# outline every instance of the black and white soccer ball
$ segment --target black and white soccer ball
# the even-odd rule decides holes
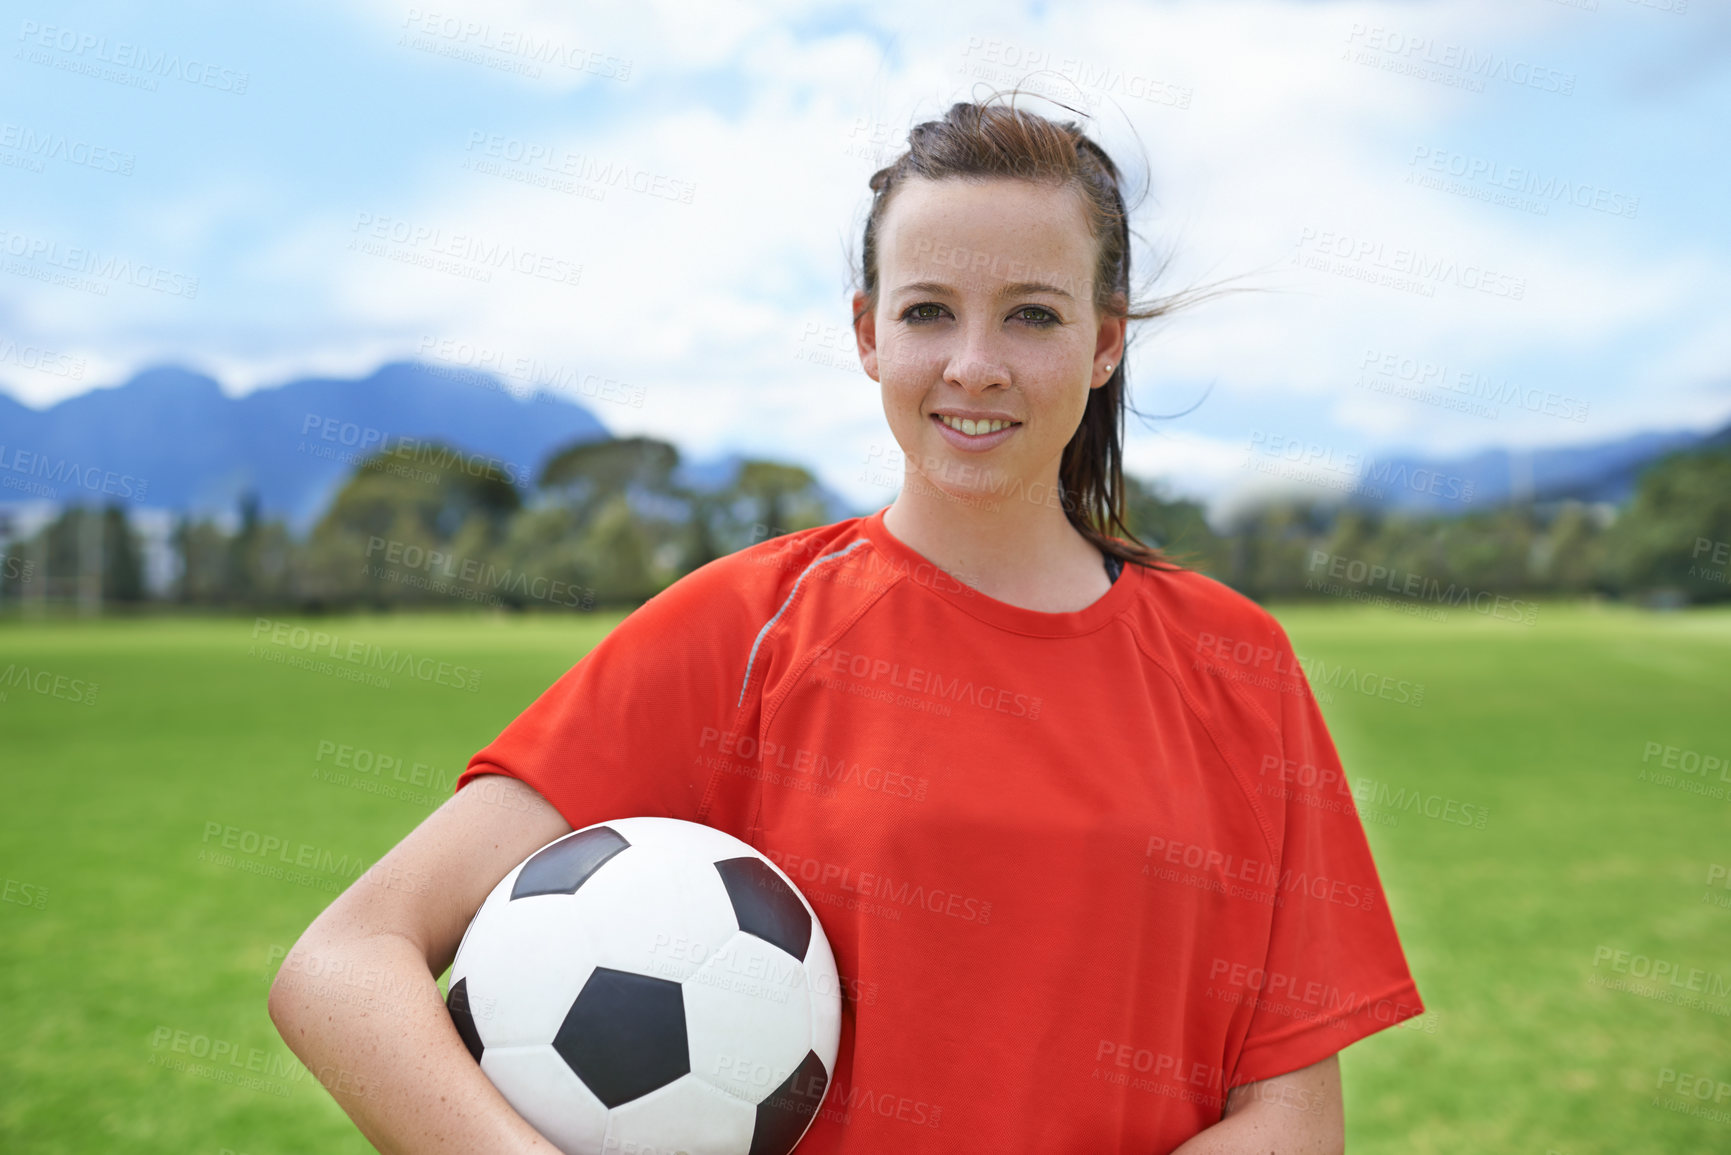
[[[841,1001],[834,956],[812,908],[788,878],[761,853],[723,831],[680,820],[638,817],[585,827],[542,847],[506,875],[488,896],[465,933],[451,969],[447,1007],[470,1052],[513,1108],[567,1155],[686,1153],[693,1155],[786,1155],[807,1131],[828,1087],[838,1049]]]

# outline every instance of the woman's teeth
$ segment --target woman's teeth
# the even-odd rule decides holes
[[[1017,423],[1005,420],[975,420],[939,414],[940,421],[949,427],[970,436],[994,433]]]

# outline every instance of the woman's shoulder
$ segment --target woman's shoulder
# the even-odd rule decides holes
[[[1185,639],[1196,648],[1234,647],[1242,643],[1256,646],[1277,645],[1288,648],[1285,632],[1271,613],[1256,602],[1222,582],[1195,570],[1184,568],[1143,569],[1144,604],[1158,616],[1164,629]]]
[[[1282,626],[1268,610],[1216,579],[1189,569],[1151,570],[1144,570],[1143,593],[1138,609],[1137,629],[1145,653],[1185,686],[1197,707],[1221,720],[1250,718],[1271,726],[1289,709],[1292,695],[1306,696],[1308,688],[1303,669]]]

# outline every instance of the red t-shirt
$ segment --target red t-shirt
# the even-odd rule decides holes
[[[800,885],[827,930],[846,989],[837,1071],[801,1155],[982,1151],[1165,1152],[1220,1119],[1228,1088],[1290,1072],[1422,1011],[1337,754],[1281,627],[1257,605],[1202,575],[1128,567],[1105,595],[1079,612],[1043,614],[976,593],[889,534],[879,513],[770,540],[703,566],[639,608],[472,759],[457,788],[485,773],[509,773],[536,788],[574,827],[645,814],[717,826],[759,848]]]

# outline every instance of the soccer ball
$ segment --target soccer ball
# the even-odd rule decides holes
[[[490,893],[463,936],[451,969],[447,1007],[470,1052],[513,1108],[567,1155],[655,1155],[786,1155],[803,1136],[823,1099],[835,1063],[840,1029],[840,986],[831,949],[812,908],[783,872],[748,844],[713,828],[679,820],[637,817],[585,827],[542,847],[506,875]]]

